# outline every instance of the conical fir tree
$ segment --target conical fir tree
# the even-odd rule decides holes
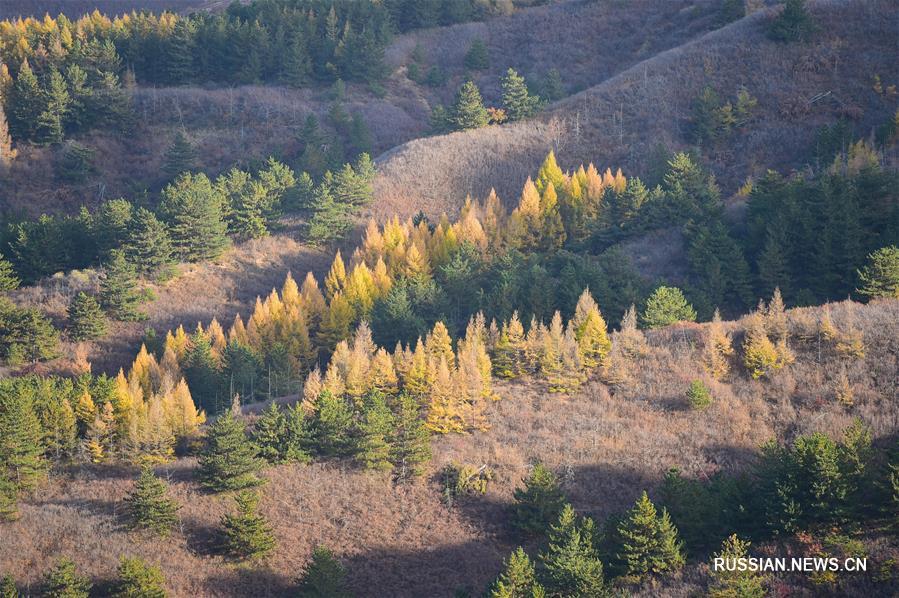
[[[489,121],[488,112],[484,106],[480,91],[475,83],[471,81],[467,81],[462,86],[458,92],[454,106],[452,119],[456,129],[461,130],[479,128],[487,125]]]
[[[10,107],[9,122],[13,136],[20,140],[34,138],[39,117],[44,109],[43,95],[37,79],[27,60],[24,59],[15,82],[10,92],[10,100],[5,104]]]
[[[130,224],[127,243],[125,250],[128,261],[133,264],[139,273],[159,278],[167,278],[170,273],[171,267],[174,261],[173,256],[172,241],[164,224],[158,219],[154,213],[144,208],[138,208]]]
[[[195,170],[196,153],[191,143],[182,132],[178,132],[175,137],[172,143],[167,150],[164,158],[163,171],[170,181],[185,172],[189,172]]]
[[[8,574],[0,578],[0,598],[20,598],[20,595],[16,586],[15,580]]]
[[[28,491],[34,489],[44,478],[47,468],[42,441],[42,429],[34,408],[34,399],[30,393],[24,392],[8,379],[0,382],[0,465],[9,481],[14,485],[17,491]]]
[[[555,475],[541,463],[536,463],[528,476],[523,479],[524,487],[514,490],[513,525],[521,531],[531,534],[541,534],[554,522],[558,520],[565,504],[565,498]]]
[[[0,292],[10,291],[18,288],[20,281],[11,263],[0,254]]]
[[[161,536],[167,536],[178,520],[177,512],[180,507],[175,501],[167,497],[167,487],[165,482],[156,477],[150,467],[144,467],[132,491],[126,498],[128,515],[132,526],[139,529],[147,529]]]
[[[708,594],[710,598],[763,598],[767,595],[764,576],[757,572],[749,571],[728,571],[726,567],[723,571],[714,571],[714,582]],[[741,540],[735,533],[723,541],[720,552],[714,557],[726,559],[726,562],[735,562],[739,559],[749,557],[750,542]]]
[[[349,598],[351,594],[346,587],[346,572],[344,568],[336,558],[331,550],[323,546],[318,546],[313,551],[311,561],[307,566],[300,581],[298,595],[302,598]]]
[[[9,133],[9,128],[5,113],[2,104],[0,100],[0,175],[3,175],[8,170],[16,156],[17,152],[13,147],[12,142],[12,138]]]
[[[220,416],[209,428],[207,435],[207,443],[200,457],[198,474],[201,484],[206,488],[213,491],[237,490],[259,485],[261,481],[256,474],[262,465],[257,456],[258,451],[245,434],[243,423],[229,411]]]
[[[58,70],[52,69],[44,93],[44,110],[38,118],[38,135],[41,141],[48,143],[60,143],[64,136],[64,124],[70,109],[71,101],[65,80]]]
[[[509,68],[506,74],[501,80],[503,106],[510,121],[517,121],[534,115],[539,108],[540,98],[529,94],[525,81],[515,70]]]
[[[118,576],[115,590],[112,594],[113,598],[165,598],[166,594],[164,586],[165,579],[160,568],[147,564],[141,558],[122,558],[117,570]]]
[[[620,551],[617,555],[628,575],[641,576],[678,569],[684,562],[681,545],[677,538],[677,532],[673,525],[667,512],[663,510],[662,514],[658,515],[655,507],[644,491],[634,506],[620,523],[617,531],[621,541]]]
[[[393,467],[390,458],[391,449],[390,436],[395,424],[393,415],[388,407],[383,394],[375,390],[367,398],[361,428],[358,457],[366,469],[377,470],[389,470]]]
[[[259,456],[270,463],[279,463],[285,461],[286,449],[285,443],[286,429],[286,420],[284,414],[274,400],[255,422],[252,438],[259,451]]]
[[[608,594],[603,577],[603,567],[593,543],[594,524],[589,518],[579,521],[571,505],[565,505],[557,522],[549,529],[547,550],[539,556],[543,564],[547,586],[552,595],[569,596],[589,596],[598,598]]]
[[[168,226],[176,256],[188,261],[200,261],[217,258],[228,245],[227,225],[223,218],[223,198],[205,174],[193,175],[185,172],[163,190],[160,210]]]
[[[111,250],[109,259],[105,265],[100,284],[99,300],[102,307],[112,318],[123,321],[132,321],[141,319],[143,315],[138,312],[137,307],[141,301],[141,295],[138,285],[135,270],[127,261],[122,250]]]
[[[418,402],[410,395],[403,393],[398,398],[399,409],[396,419],[396,424],[391,439],[391,450],[390,457],[395,469],[395,474],[398,480],[405,480],[411,477],[422,473],[423,465],[431,459],[430,435],[420,415],[420,408]]]
[[[79,575],[72,560],[66,558],[59,561],[56,565],[45,577],[42,595],[48,598],[88,598],[92,585],[87,577]]]
[[[237,514],[225,514],[222,519],[225,552],[238,559],[260,559],[271,553],[275,546],[275,539],[272,528],[267,519],[257,512],[259,497],[256,492],[246,490],[235,495],[234,499],[237,505]]]
[[[98,302],[94,297],[83,292],[79,292],[72,300],[68,309],[68,315],[70,323],[70,333],[73,339],[79,341],[101,338],[107,331],[107,325],[106,318]]]
[[[18,518],[18,506],[17,504],[18,492],[14,483],[10,480],[6,471],[0,469],[0,522],[7,521],[12,521]]]
[[[489,594],[489,598],[543,598],[547,595],[544,589],[537,580],[534,565],[523,549],[519,546],[510,556],[505,565],[505,569],[496,581]]]

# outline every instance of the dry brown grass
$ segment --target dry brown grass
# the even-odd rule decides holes
[[[863,305],[845,302],[829,306],[837,329],[855,326],[863,333],[867,356],[851,361],[819,348],[810,335],[822,310],[815,308],[789,311],[797,362],[768,380],[751,381],[737,365],[726,382],[710,384],[716,402],[706,411],[691,411],[682,395],[691,378],[703,377],[697,344],[704,325],[675,326],[648,334],[650,353],[632,366],[633,382],[613,389],[593,380],[571,397],[547,394],[542,383],[531,381],[497,384],[502,399],[492,406],[492,430],[467,436],[455,435],[437,439],[428,475],[412,484],[395,488],[385,476],[362,472],[346,464],[285,465],[267,469],[261,510],[274,522],[279,546],[269,563],[254,567],[236,566],[216,554],[215,541],[219,516],[231,507],[226,497],[203,494],[191,477],[196,461],[186,457],[158,470],[170,477],[173,496],[182,504],[183,528],[164,541],[125,530],[119,515],[135,471],[110,467],[81,467],[62,473],[23,505],[21,520],[2,527],[4,542],[0,542],[0,569],[33,588],[54,558],[66,554],[99,582],[111,579],[120,555],[138,555],[163,567],[172,596],[287,596],[316,543],[333,547],[349,570],[351,586],[358,596],[451,596],[456,588],[468,586],[476,595],[494,576],[517,541],[504,528],[512,492],[535,459],[541,459],[561,475],[566,492],[576,507],[599,518],[628,506],[644,487],[653,494],[668,467],[677,466],[691,476],[703,477],[718,471],[740,472],[753,462],[759,443],[775,436],[783,441],[816,429],[836,434],[857,415],[872,426],[876,439],[895,433],[899,426],[897,374],[899,365],[899,300]],[[443,503],[438,469],[450,462],[488,465],[496,473],[485,496],[462,499],[450,509]],[[695,564],[666,582],[630,589],[637,596],[687,596],[703,587],[707,578],[704,565]],[[856,405],[847,410],[830,396],[828,376],[848,363],[856,393]],[[725,323],[740,343],[741,322]],[[872,555],[888,554],[895,546],[882,542]]]
[[[854,120],[853,125],[863,136],[893,115],[896,100],[879,96],[871,88],[874,75],[898,82],[895,4],[889,0],[856,0],[837,2],[823,0],[809,3],[820,30],[812,43],[784,45],[766,39],[764,29],[771,12],[762,11],[684,45],[662,52],[578,94],[559,102],[533,120],[409,142],[381,157],[377,184],[378,212],[408,214],[423,210],[430,214],[456,211],[467,193],[483,198],[493,186],[506,201],[517,201],[524,177],[535,172],[547,152],[553,148],[564,168],[591,161],[600,166],[621,166],[629,176],[643,172],[656,144],[663,143],[673,150],[687,146],[686,132],[694,98],[705,84],[713,85],[723,97],[732,97],[743,84],[758,101],[758,118],[733,136],[720,148],[705,153],[727,190],[772,166],[782,171],[801,166],[810,152],[816,128],[846,115]],[[814,96],[830,91],[823,100],[809,103]],[[802,105],[803,111],[786,111],[786,107]]]

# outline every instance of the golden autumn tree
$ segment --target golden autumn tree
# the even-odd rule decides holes
[[[716,309],[712,320],[705,330],[702,354],[702,363],[709,375],[718,380],[725,379],[730,369],[730,358],[734,352],[730,335],[725,332],[718,308]]]
[[[325,279],[325,289],[328,300],[332,300],[338,294],[342,292],[346,281],[346,268],[339,249]]]
[[[589,289],[585,289],[579,298],[572,321],[577,344],[584,366],[591,368],[601,365],[611,350],[611,342],[609,338],[606,324],[597,304],[590,293]]]

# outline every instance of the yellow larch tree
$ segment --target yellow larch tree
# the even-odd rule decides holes
[[[431,332],[426,335],[424,346],[429,358],[438,363],[441,358],[446,359],[450,368],[455,367],[455,357],[452,346],[452,340],[446,326],[442,321],[438,321],[434,326]]]
[[[426,421],[426,425],[432,432],[444,434],[451,433],[463,433],[466,427],[465,416],[466,406],[454,384],[450,369],[446,359],[441,359],[437,365],[434,379],[427,394],[429,405]]]
[[[338,250],[327,275],[325,279],[325,292],[328,300],[332,300],[337,295],[342,292],[346,281],[346,271],[344,262],[342,258],[340,250]]]
[[[718,380],[723,380],[730,371],[730,358],[734,352],[730,335],[725,331],[718,309],[716,309],[711,323],[706,326],[702,354],[702,363],[709,375]]]
[[[593,368],[601,365],[611,350],[611,342],[608,335],[607,326],[598,306],[588,289],[585,289],[579,298],[572,321],[577,343],[584,366]]]
[[[394,364],[394,360],[384,348],[379,348],[372,359],[370,364],[368,386],[385,394],[390,395],[396,394],[398,387],[398,376]]]

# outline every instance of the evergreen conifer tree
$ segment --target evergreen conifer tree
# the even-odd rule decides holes
[[[458,93],[453,108],[452,120],[454,125],[457,130],[464,130],[478,128],[488,125],[489,119],[488,112],[484,106],[480,91],[473,81],[468,81],[463,84]]]
[[[479,71],[489,69],[489,54],[486,45],[482,39],[476,38],[471,44],[465,56],[464,61],[465,67],[471,70]]]
[[[188,261],[200,261],[219,257],[229,243],[226,235],[227,225],[223,218],[223,199],[205,174],[193,175],[185,172],[164,189],[160,210],[169,227],[169,231],[174,249],[177,256]]]
[[[26,392],[12,380],[0,381],[0,466],[4,471],[6,477],[14,486],[18,492],[33,490],[45,476],[47,467],[42,440],[42,431],[40,421],[35,412],[33,392]]]
[[[505,563],[505,568],[503,572],[495,582],[489,593],[489,598],[545,598],[546,592],[537,579],[534,565],[523,549],[519,546]]]
[[[524,488],[518,488],[514,491],[513,526],[525,533],[534,535],[544,533],[553,522],[557,521],[565,505],[565,498],[556,476],[541,463],[536,463],[527,477],[523,478]]]
[[[423,465],[429,461],[431,457],[430,435],[420,415],[420,406],[414,397],[406,393],[402,393],[398,398],[398,412],[395,419],[395,425],[390,442],[391,446],[390,459],[394,466],[396,477],[400,480],[405,480],[416,475],[420,475],[423,470]]]
[[[71,301],[68,310],[68,315],[70,323],[70,333],[73,339],[80,341],[101,338],[107,331],[107,325],[106,318],[98,302],[94,297],[83,292],[79,292]]]
[[[134,267],[128,263],[122,250],[112,250],[105,266],[100,284],[99,301],[103,309],[113,318],[123,321],[132,321],[141,319],[143,315],[136,309],[142,299],[138,284]]]
[[[259,450],[259,456],[270,463],[279,463],[286,460],[286,447],[285,443],[287,426],[286,417],[276,402],[272,401],[255,422],[252,436],[252,440]]]
[[[390,459],[392,449],[390,442],[395,422],[384,396],[381,392],[375,391],[366,396],[365,407],[360,432],[358,458],[367,469],[376,470],[390,470],[393,466]]]
[[[207,431],[207,443],[199,458],[198,476],[202,485],[206,488],[213,491],[238,490],[258,485],[262,482],[256,475],[262,465],[257,457],[258,450],[247,437],[242,423],[232,412],[228,411],[218,417]]]
[[[0,577],[0,598],[20,598],[20,596],[15,581],[9,574]],[[0,511],[0,520],[2,520],[2,511]],[[2,500],[2,494],[0,494],[0,500]]]
[[[709,388],[700,380],[697,379],[692,381],[686,393],[686,397],[688,402],[692,408],[699,410],[707,408],[712,402],[712,397]]]
[[[307,566],[300,581],[298,595],[302,598],[349,598],[351,594],[346,587],[346,572],[331,550],[323,546],[318,546],[313,551],[311,560]]]
[[[20,280],[16,273],[14,268],[11,263],[0,254],[0,293],[15,290],[20,285]]]
[[[49,76],[46,89],[44,91],[44,109],[38,118],[38,128],[37,135],[42,142],[49,143],[60,143],[64,137],[64,127],[70,108],[71,101],[65,80],[58,70],[52,69]]]
[[[24,59],[10,93],[11,97],[5,104],[10,107],[9,124],[14,137],[21,140],[34,139],[40,115],[44,112],[43,94],[36,77],[27,60]]]
[[[165,581],[161,568],[147,564],[141,558],[122,558],[117,570],[118,577],[115,589],[112,594],[113,598],[166,598],[166,592],[164,586]]]
[[[71,559],[65,558],[57,562],[57,563],[44,579],[43,596],[50,598],[88,598],[92,585],[88,578],[78,574],[74,563]]]
[[[312,417],[311,424],[312,434],[318,451],[324,456],[339,457],[347,456],[353,452],[353,415],[352,410],[345,399],[341,396],[337,396],[328,391],[324,391],[318,398],[315,411]]]
[[[540,104],[540,98],[529,94],[525,81],[514,69],[510,68],[501,80],[502,94],[502,104],[510,121],[515,121],[524,119],[534,115],[538,111]]]
[[[0,523],[17,519],[19,514],[17,501],[18,497],[18,491],[15,484],[9,479],[7,471],[0,469]],[[3,593],[0,593],[1,598]]]
[[[169,278],[173,263],[173,252],[171,239],[165,225],[159,221],[154,213],[142,207],[137,209],[129,226],[128,237],[125,248],[126,255],[129,262],[134,265],[138,273],[161,279]]]
[[[155,475],[150,467],[144,466],[136,482],[132,491],[126,498],[128,514],[131,524],[136,528],[149,530],[162,536],[167,536],[178,520],[177,511],[181,508],[175,501],[167,497],[167,485]]]
[[[769,37],[776,41],[785,42],[806,41],[815,29],[815,25],[805,6],[805,0],[786,0],[785,6],[780,14],[771,21],[768,30]]]
[[[617,531],[621,541],[620,551],[617,556],[626,570],[627,574],[639,577],[649,574],[655,574],[678,569],[684,562],[681,545],[677,538],[677,533],[665,509],[660,516],[644,491],[633,507],[620,522]]]
[[[275,548],[275,539],[272,528],[266,518],[257,512],[259,497],[256,492],[245,490],[235,495],[234,499],[238,510],[237,514],[227,514],[222,517],[222,524],[224,531],[224,549],[230,555],[239,559],[259,559],[268,555]]]
[[[560,72],[557,68],[552,68],[546,73],[541,86],[541,96],[552,103],[565,97],[565,91]]]
[[[192,145],[183,132],[179,131],[176,135],[172,143],[168,148],[164,157],[163,171],[169,180],[173,180],[184,172],[192,172],[196,166],[196,152]]]
[[[727,566],[719,571],[714,571],[714,581],[709,593],[709,598],[764,598],[767,594],[764,576],[754,571],[727,570]],[[750,542],[741,540],[735,533],[723,541],[720,552],[713,556],[726,559],[725,563],[736,562],[740,559],[749,557]]]
[[[857,292],[870,299],[879,298],[899,298],[899,247],[894,245],[882,248],[869,255],[866,265],[858,274],[860,285]]]
[[[592,520],[586,518],[580,521],[571,505],[566,504],[560,513],[559,520],[551,526],[548,532],[548,544],[546,550],[540,556],[544,571],[545,582],[550,595],[600,597],[608,594],[603,577],[603,567],[593,543],[594,526]]]
[[[647,300],[646,307],[642,316],[643,323],[649,328],[657,328],[665,326],[681,321],[696,321],[696,313],[692,306],[687,302],[681,290],[675,287],[659,286]]]

